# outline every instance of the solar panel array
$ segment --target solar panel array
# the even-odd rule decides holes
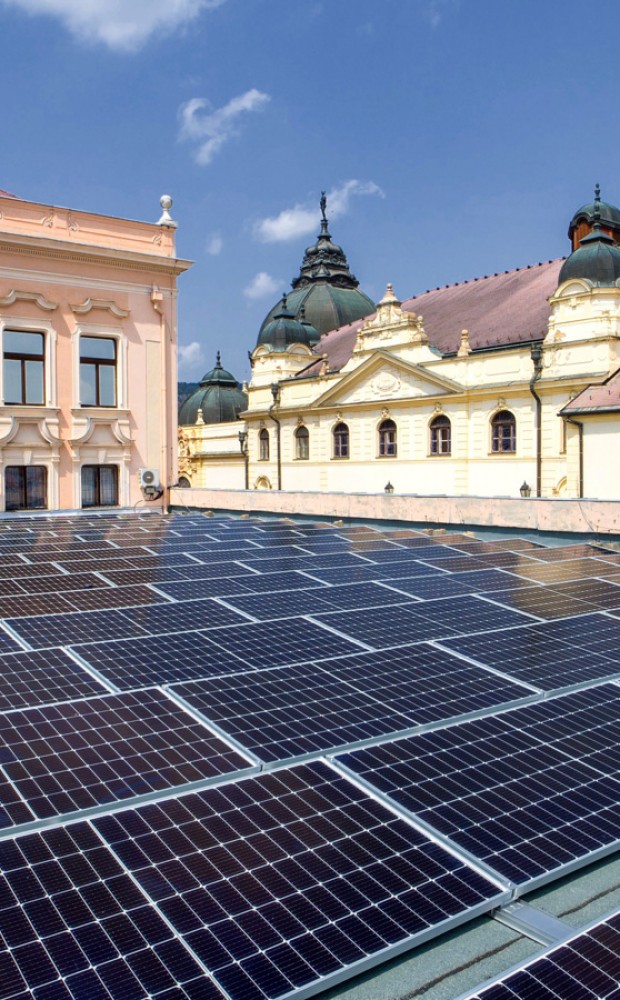
[[[499,981],[470,996],[467,1000],[534,1000],[556,1000],[560,998],[574,998],[578,1000],[617,1000],[620,980],[620,913],[615,913],[542,955],[513,971]]]
[[[431,536],[423,532],[223,517],[96,514],[0,520],[0,999],[98,997],[218,1000],[306,997],[508,902],[513,896],[619,848],[620,694],[616,651],[620,637],[620,576],[614,555],[599,546],[542,547],[520,538],[485,543],[460,533]]]

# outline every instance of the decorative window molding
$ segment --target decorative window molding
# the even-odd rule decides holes
[[[8,307],[12,305],[16,302],[32,302],[38,306],[42,310],[51,312],[57,309],[59,304],[46,299],[44,295],[34,292],[12,289],[6,296],[0,297],[0,307]]]
[[[130,315],[130,311],[124,309],[119,306],[112,300],[87,297],[82,304],[71,304],[70,309],[77,315],[85,315],[89,313],[94,309],[108,311],[117,318],[122,319],[126,318]]]

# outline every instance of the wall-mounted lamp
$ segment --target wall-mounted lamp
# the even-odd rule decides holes
[[[247,435],[248,437],[247,431],[241,429],[238,433],[238,437],[240,446],[240,450],[242,454],[246,454],[247,442]]]
[[[394,487],[389,480],[388,482],[384,488],[384,492],[389,495],[393,494],[394,492]]]
[[[520,494],[522,498],[529,498],[531,495],[531,488],[525,480],[524,481],[520,488]]]
[[[273,382],[270,387],[274,405],[278,404],[280,401],[280,386],[278,382]]]

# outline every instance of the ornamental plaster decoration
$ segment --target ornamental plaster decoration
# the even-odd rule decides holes
[[[369,387],[373,395],[383,398],[387,396],[394,396],[400,390],[401,384],[401,380],[397,371],[387,369],[378,372],[374,379],[371,380]]]
[[[6,296],[0,298],[0,307],[7,307],[12,305],[16,302],[31,302],[37,305],[41,309],[45,311],[54,311],[59,304],[46,299],[43,294],[28,291],[12,289]]]
[[[304,420],[303,418],[300,414],[297,418],[297,427],[301,427],[304,426]]]
[[[56,219],[54,210],[52,209],[49,215],[45,216],[41,219],[41,225],[50,228],[52,228],[55,224]]]
[[[179,459],[189,460],[191,454],[189,442],[187,436],[181,428],[179,428],[178,435],[178,439]]]
[[[4,417],[0,418],[0,449],[11,442],[15,437],[19,428],[19,424],[15,417],[11,416],[12,417]]]
[[[439,414],[443,413],[443,406],[441,403],[437,403],[434,408],[434,412],[435,414]]]
[[[79,231],[79,225],[75,220],[70,212],[68,212],[67,217],[67,229],[71,232],[75,232]]]
[[[356,346],[360,343],[360,349],[366,349],[370,346],[367,340],[396,341],[402,343],[417,343],[428,344],[428,338],[423,328],[422,316],[418,316],[414,313],[402,310],[401,303],[394,294],[392,285],[388,283],[385,295],[378,304],[374,316],[365,321],[359,331]]]
[[[458,358],[468,357],[471,353],[471,348],[469,340],[469,333],[467,329],[463,329],[461,332],[460,343],[457,353]]]
[[[390,417],[390,412],[389,408],[385,407],[381,409],[380,419],[382,419],[382,420]]]
[[[500,410],[506,408],[506,402],[504,398],[500,397],[497,402],[497,409]]]
[[[131,311],[123,309],[112,300],[102,299],[89,297],[79,304],[71,304],[70,308],[75,314],[80,315],[88,314],[91,310],[96,309],[104,311],[108,311],[117,318],[127,318]]]

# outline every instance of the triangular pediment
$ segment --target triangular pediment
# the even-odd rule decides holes
[[[406,361],[386,351],[377,351],[352,371],[345,375],[316,400],[315,406],[341,405],[366,402],[430,397],[434,396],[459,393],[464,390],[462,386],[430,369]]]

